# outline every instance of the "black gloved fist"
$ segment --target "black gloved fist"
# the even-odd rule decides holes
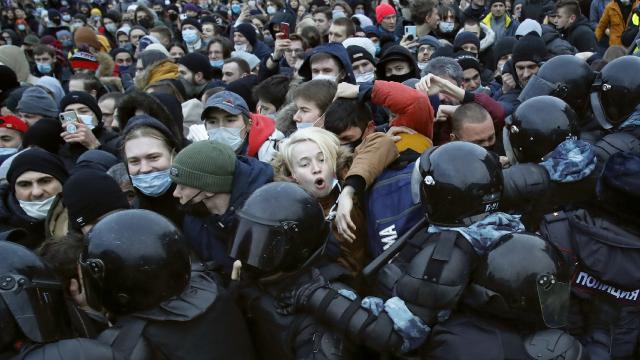
[[[304,308],[308,303],[313,293],[318,289],[325,286],[328,286],[328,283],[317,268],[312,268],[312,278],[310,282],[296,288],[293,288],[280,294],[277,299],[276,310],[279,314],[286,315],[291,315]]]

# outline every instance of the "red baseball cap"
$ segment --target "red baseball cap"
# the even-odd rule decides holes
[[[0,116],[0,128],[6,128],[14,130],[24,134],[28,130],[28,125],[21,119],[15,116],[11,115],[5,116]]]

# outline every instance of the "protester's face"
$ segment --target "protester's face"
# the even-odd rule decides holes
[[[135,72],[135,76],[138,76],[144,69],[143,63],[141,59],[138,59],[136,62]]]
[[[417,57],[418,61],[419,62],[423,63],[429,61],[436,49],[436,48],[430,45],[421,45],[418,49]]]
[[[20,112],[19,117],[23,120],[30,126],[31,126],[44,117],[41,115],[28,113]],[[70,91],[72,91],[71,88]]]
[[[321,198],[325,197],[331,192],[333,183],[336,177],[335,173],[322,152],[316,143],[311,141],[304,141],[294,145],[292,150],[293,158],[291,162],[292,166],[290,170],[293,178],[299,185],[309,193],[316,198]]]
[[[223,75],[222,80],[224,82],[228,84],[229,83],[239,79],[244,75],[240,68],[236,62],[230,62],[224,64],[222,70]]]
[[[387,31],[395,31],[396,21],[396,15],[388,15],[383,18],[381,23],[381,27]]]
[[[476,6],[477,7],[481,7],[485,6],[485,0],[472,0],[472,4]]]
[[[75,111],[77,115],[90,116],[92,117],[92,123],[95,127],[98,123],[97,115],[87,106],[83,104],[75,103],[77,104],[70,104],[65,107],[64,111]]]
[[[523,4],[518,4],[513,7],[513,14],[516,16],[520,16]]]
[[[21,133],[15,130],[4,127],[0,129],[0,148],[19,148],[22,143],[22,138]]]
[[[440,20],[440,15],[439,17],[438,11],[436,7],[434,7],[430,15],[426,17],[426,22],[429,26],[430,28],[434,29],[437,27]]]
[[[135,175],[167,170],[171,165],[171,152],[164,142],[156,138],[145,136],[128,140],[124,145],[124,149],[125,157],[128,169],[130,175]]]
[[[291,41],[291,44],[289,48],[285,50],[285,58],[287,62],[290,66],[292,66],[296,63],[297,57],[303,55],[304,53],[304,49],[303,45],[301,41]]]
[[[240,133],[240,135],[243,139],[245,137],[248,131],[241,114],[234,115],[225,111],[221,109],[210,109],[205,113],[204,118],[205,126],[207,130],[222,128],[230,128],[243,129]]]
[[[170,44],[171,40],[159,32],[150,32],[150,35],[159,40],[160,43],[166,47],[166,46]]]
[[[506,62],[511,59],[511,54],[508,54],[503,56],[498,60],[496,69],[498,73],[498,74],[502,74],[502,70]]]
[[[515,68],[518,79],[522,87],[526,86],[526,85],[530,78],[538,72],[539,66],[535,62],[529,61],[521,61],[515,64]]]
[[[184,50],[181,47],[177,46],[172,46],[169,52],[170,53],[170,57],[176,61],[183,57],[185,54]]]
[[[465,90],[472,91],[476,90],[480,85],[481,83],[480,75],[478,71],[477,70],[472,68],[473,69],[467,69],[462,73],[464,73],[463,86]]]
[[[120,66],[129,66],[132,64],[133,60],[130,54],[125,52],[120,52],[122,53],[118,53],[115,57],[115,62]]]
[[[12,45],[12,39],[9,33],[3,32],[1,35],[0,40],[0,44],[3,45]]]
[[[399,75],[403,75],[409,73],[411,70],[408,62],[399,60],[395,61],[391,61],[385,65],[385,76]]]
[[[485,148],[492,147],[495,143],[495,129],[491,117],[487,115],[485,121],[478,123],[474,123],[468,122],[463,125],[461,129],[455,133],[452,140],[458,140],[473,143]]]
[[[355,62],[354,62],[352,66],[354,74],[359,75],[360,75],[374,71],[375,71],[375,68],[372,63],[368,60],[359,60]]]
[[[558,9],[557,16],[555,20],[555,26],[559,29],[565,29],[569,27],[575,20],[575,15],[569,14],[567,7],[562,7]]]
[[[299,97],[294,100],[297,108],[297,112],[295,113],[293,118],[295,122],[300,123],[315,123],[323,115],[321,111],[318,107],[316,103],[304,98]],[[318,121],[315,125],[320,127],[322,121]]]
[[[62,191],[62,184],[55,178],[49,174],[33,171],[27,171],[17,177],[14,188],[16,200],[25,201],[41,201],[56,195]]]
[[[177,199],[182,206],[188,203],[192,204],[196,204],[201,202],[206,199],[211,198],[213,194],[195,188],[180,184],[177,184],[175,189],[173,193],[173,197]]]
[[[341,145],[346,145],[350,143],[352,143],[361,139],[363,134],[363,132],[360,128],[353,126],[347,129],[341,133],[338,137]]]
[[[329,42],[336,42],[340,43],[345,40],[347,39],[347,33],[346,26],[342,26],[333,24],[330,27],[328,36]]]
[[[317,59],[311,63],[311,67],[312,79],[319,75],[330,75],[338,77],[341,71],[337,61],[332,58],[325,58],[323,59]]]
[[[504,15],[506,11],[506,8],[504,4],[500,2],[495,2],[491,7],[491,14],[495,17],[500,17]]]
[[[38,64],[52,64],[54,63],[54,59],[51,55],[47,53],[43,53],[43,54],[34,55],[34,59],[37,65]]]
[[[146,35],[145,34],[141,29],[132,29],[130,33],[130,40],[133,45],[137,47],[141,38]]]
[[[256,107],[259,113],[263,115],[269,115],[274,114],[278,110],[275,105],[266,101],[264,101],[260,99],[257,104]]]
[[[120,47],[121,47],[129,43],[129,36],[124,33],[120,33],[118,36],[118,43]]]
[[[324,13],[318,13],[312,16],[316,27],[322,35],[325,35],[328,31],[331,24],[331,23]]]
[[[113,127],[112,126],[114,118],[115,106],[115,101],[113,98],[109,98],[98,103],[100,109],[102,113],[102,117],[103,125],[107,128]]]
[[[202,25],[202,32],[204,36],[205,39],[209,39],[215,36],[215,28],[213,24],[209,23]]]
[[[218,42],[214,43],[212,43],[209,47],[208,58],[211,60],[220,60],[224,58],[224,54],[222,44]]]
[[[237,31],[233,34],[234,45],[249,45],[249,42],[247,38],[241,33]]]
[[[148,15],[145,11],[137,11],[135,14],[135,18],[137,22],[141,24],[150,19]]]
[[[480,27],[478,24],[468,25],[470,24],[465,24],[464,27],[464,31],[469,32],[475,33],[477,37],[480,38]]]

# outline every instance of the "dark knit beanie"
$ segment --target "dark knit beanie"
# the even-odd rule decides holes
[[[71,171],[72,175],[77,172],[87,170],[87,169],[99,171],[105,173],[113,166],[121,162],[117,157],[110,153],[102,150],[91,149],[86,151],[77,159],[76,163]]]
[[[51,96],[49,96],[45,90],[39,87],[33,86],[26,89],[19,100],[17,110],[26,113],[39,115],[51,118],[56,118],[59,113],[58,105]]]
[[[494,4],[496,3],[500,3],[505,4],[505,1],[507,0],[490,0],[489,3],[489,8]]]
[[[257,40],[256,32],[253,26],[247,23],[242,23],[235,27],[235,31],[241,33],[248,40],[251,45],[251,46],[255,46],[255,44]]]
[[[63,97],[60,104],[61,112],[70,104],[82,104],[90,108],[90,109],[96,116],[98,122],[101,122],[102,117],[102,113],[95,98],[86,92],[77,91],[73,91]]]
[[[372,55],[367,50],[360,46],[352,45],[346,48],[349,55],[351,64],[353,64],[358,61],[363,60],[368,60],[371,64],[375,66],[376,62]]]
[[[207,56],[197,52],[187,54],[178,60],[178,64],[182,64],[193,73],[202,72],[205,79],[208,80],[213,79],[214,71]]]
[[[183,19],[181,26],[181,30],[184,26],[185,25],[191,25],[197,28],[198,30],[198,31],[202,32],[202,26],[196,19],[192,18],[188,18],[184,20]]]
[[[461,49],[462,45],[470,43],[475,45],[479,52],[480,50],[480,41],[478,37],[475,33],[465,31],[458,34],[454,39],[453,48],[456,52]]]
[[[138,115],[130,118],[127,122],[125,127],[122,131],[121,138],[127,138],[128,134],[137,129],[141,127],[147,127],[152,128],[159,131],[166,138],[168,143],[172,149],[174,149],[179,146],[178,139],[177,141],[176,135],[171,132],[170,129],[157,119],[148,115]]]
[[[506,55],[512,54],[514,46],[518,40],[514,37],[508,36],[502,38],[498,41],[497,41],[493,47],[494,57],[497,60]]]
[[[63,186],[63,203],[68,210],[69,222],[73,228],[79,229],[86,225],[94,222],[111,211],[122,209],[129,209],[129,204],[125,195],[116,181],[104,172],[90,169],[84,169],[71,175]]]
[[[15,182],[19,176],[28,171],[34,171],[50,175],[57,179],[60,183],[64,184],[68,177],[68,173],[61,159],[56,155],[39,148],[30,148],[21,153],[14,158],[7,173],[7,180],[11,186],[11,191],[14,191]]]
[[[183,149],[175,158],[170,171],[170,175],[173,182],[201,190],[214,193],[231,193],[236,164],[236,156],[234,150],[229,146],[221,142],[209,141],[201,141],[192,144]]]
[[[613,155],[606,162],[602,173],[598,181],[596,190],[597,196],[601,203],[604,207],[612,210],[616,213],[625,214],[632,214],[635,219],[640,212],[640,156],[636,154],[619,152]]]
[[[23,138],[22,144],[24,149],[25,148],[36,146],[52,153],[57,153],[65,143],[65,142],[60,135],[63,131],[61,123],[58,119],[50,118],[45,118],[38,121],[29,127]]]
[[[515,66],[518,62],[525,61],[530,61],[539,64],[546,59],[547,53],[545,44],[541,37],[534,34],[530,34],[522,37],[517,41],[513,49],[512,56],[512,62]]]
[[[480,68],[480,64],[478,60],[475,56],[475,54],[465,51],[460,51],[455,54],[455,58],[463,70],[472,69],[476,69],[479,73],[481,72]]]

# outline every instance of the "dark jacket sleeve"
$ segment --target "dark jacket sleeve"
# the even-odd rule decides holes
[[[592,51],[592,52],[596,50],[596,42],[595,35],[591,29],[586,25],[584,26],[580,26],[574,30],[570,37],[569,41],[579,52]]]

